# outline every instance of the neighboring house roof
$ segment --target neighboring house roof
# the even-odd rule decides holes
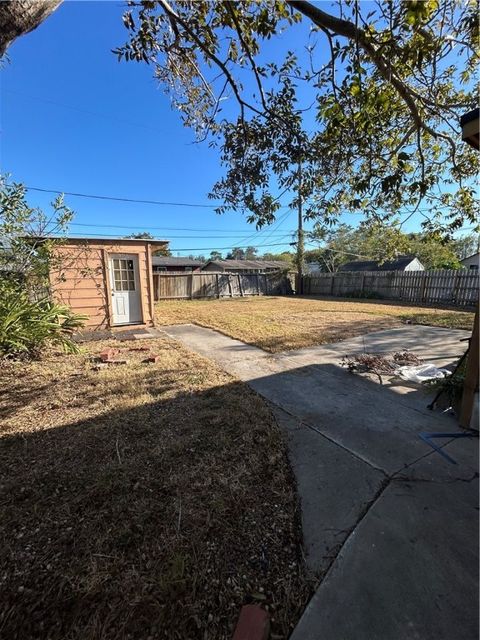
[[[281,261],[253,260],[230,260],[210,260],[203,266],[212,265],[220,269],[242,270],[245,269],[255,270],[276,269],[289,269],[290,266],[287,262]]]
[[[462,263],[466,261],[470,260],[473,258],[479,258],[480,256],[480,252],[475,252],[477,253],[471,254],[471,255],[464,258],[459,261]]]
[[[196,268],[201,267],[204,263],[203,261],[188,258],[180,257],[154,256],[152,258],[152,266],[179,267],[189,267]]]
[[[403,256],[399,256],[394,260],[383,262],[381,265],[379,261],[353,261],[345,263],[340,267],[340,271],[403,271],[412,261],[416,260],[416,257],[411,255],[405,255]],[[423,269],[424,266],[417,260]]]

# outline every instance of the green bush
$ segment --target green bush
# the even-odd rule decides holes
[[[50,299],[45,298],[35,301],[30,300],[26,291],[21,286],[5,279],[0,284],[0,356],[14,356],[25,355],[31,357],[37,356],[47,345],[59,345],[65,352],[74,353],[78,351],[78,347],[72,339],[72,334],[78,329],[82,327],[86,316],[74,314],[67,306],[53,303]]]

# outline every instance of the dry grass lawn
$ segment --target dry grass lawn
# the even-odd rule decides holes
[[[422,307],[414,307],[375,301],[281,297],[253,297],[219,300],[168,300],[157,302],[156,317],[159,324],[193,323],[218,330],[229,336],[257,346],[270,352],[277,352],[337,341],[371,332],[400,326],[406,322],[453,328],[471,329],[473,325],[473,312],[453,311]]]
[[[287,638],[310,595],[300,554],[296,498],[282,438],[266,404],[255,393],[208,362],[167,339],[124,343],[105,341],[89,344],[84,353],[73,357],[52,352],[37,362],[1,361],[0,431],[0,637],[11,640],[139,640],[156,639],[229,640],[242,603],[258,602],[272,611],[274,637]],[[129,364],[96,368],[94,356],[107,346],[120,347]],[[155,364],[142,363],[145,353],[137,347],[149,346],[161,359]]]

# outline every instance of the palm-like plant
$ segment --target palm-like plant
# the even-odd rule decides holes
[[[36,356],[48,345],[59,345],[65,352],[74,353],[78,351],[78,347],[72,338],[73,332],[82,327],[86,317],[72,312],[67,306],[52,302],[48,297],[35,301],[29,300],[27,292],[15,283],[6,280],[0,283],[0,356],[9,356],[26,355],[31,357]]]

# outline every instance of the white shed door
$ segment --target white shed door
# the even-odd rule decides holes
[[[140,287],[138,267],[138,256],[134,254],[116,254],[110,256],[110,272],[112,299],[113,324],[116,325],[137,323],[143,320],[142,315],[140,293]]]

